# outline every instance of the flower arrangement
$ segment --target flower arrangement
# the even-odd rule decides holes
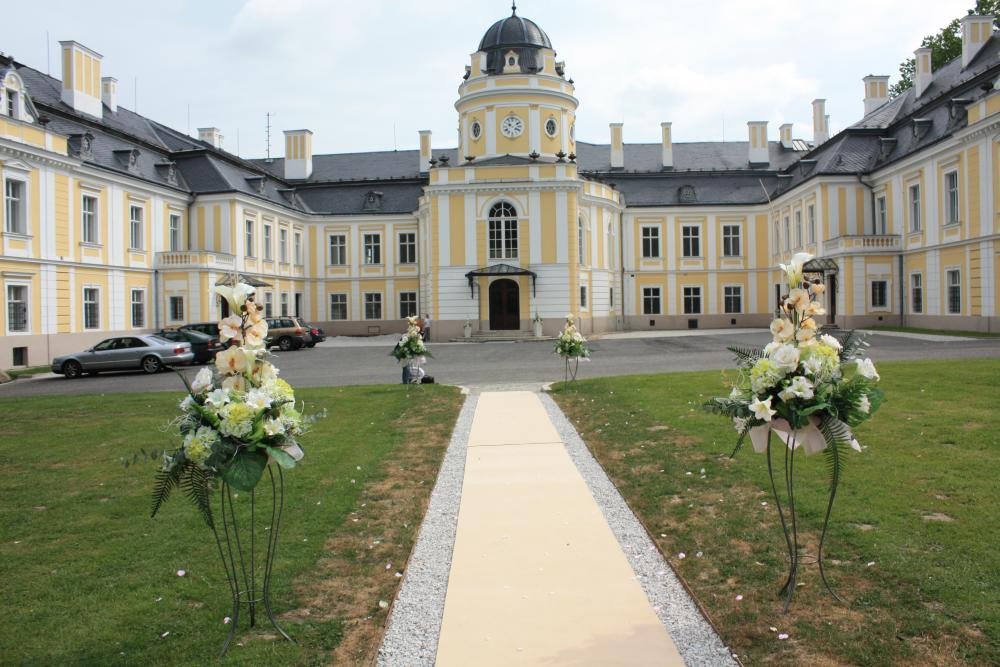
[[[214,291],[227,299],[233,314],[219,322],[220,342],[231,345],[216,355],[214,368],[202,368],[190,383],[181,375],[189,393],[180,404],[182,415],[175,420],[184,441],[179,448],[163,455],[163,463],[156,479],[151,513],[155,515],[174,487],[180,485],[198,507],[209,526],[213,526],[210,497],[218,477],[237,490],[252,491],[272,460],[283,468],[293,468],[304,455],[297,438],[307,429],[309,421],[297,408],[293,388],[278,376],[278,370],[267,359],[268,353],[264,343],[267,333],[267,325],[253,299],[253,287],[240,283],[233,287],[217,286]]]
[[[872,361],[865,356],[868,346],[864,336],[851,331],[842,339],[818,331],[815,317],[826,313],[820,301],[825,288],[820,280],[804,280],[803,266],[813,255],[799,252],[788,264],[780,264],[787,280],[788,292],[780,298],[777,315],[770,325],[773,340],[762,348],[729,348],[736,356],[738,373],[729,396],[710,399],[705,405],[706,410],[730,416],[739,435],[733,455],[737,453],[749,435],[756,453],[766,453],[773,491],[787,542],[792,570],[781,593],[787,594],[786,609],[794,591],[799,552],[793,488],[794,452],[801,447],[807,455],[823,451],[829,461],[830,493],[817,558],[822,576],[822,547],[843,465],[842,459],[847,449],[862,450],[854,436],[854,429],[872,416],[884,400],[883,392],[878,388],[879,376]],[[772,470],[772,433],[784,444],[785,473],[788,521],[779,497]]]
[[[571,313],[566,316],[566,324],[556,340],[554,352],[564,358],[566,369],[566,378],[575,380],[579,361],[590,359],[590,352],[586,340],[578,330],[574,322],[575,316]],[[571,371],[570,364],[570,359],[574,361]]]
[[[399,361],[406,361],[423,357],[433,357],[422,338],[417,316],[407,317],[407,330],[393,349],[391,355]]]

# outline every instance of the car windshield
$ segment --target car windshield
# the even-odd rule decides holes
[[[107,339],[95,345],[93,348],[95,351],[99,351],[110,350],[112,346],[116,339]]]

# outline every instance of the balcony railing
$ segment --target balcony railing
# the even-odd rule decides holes
[[[232,254],[207,251],[171,251],[156,253],[156,267],[164,269],[211,268],[226,270],[235,270],[235,258]]]
[[[901,235],[893,234],[885,234],[881,235],[851,235],[836,237],[823,243],[823,254],[828,255],[838,253],[876,253],[900,250],[902,246]]]

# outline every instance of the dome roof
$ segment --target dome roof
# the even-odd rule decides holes
[[[529,19],[517,16],[515,10],[512,15],[494,23],[486,32],[479,45],[478,51],[491,51],[511,47],[552,48],[549,38],[543,30],[535,23]]]

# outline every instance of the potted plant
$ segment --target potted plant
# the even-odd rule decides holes
[[[533,328],[533,332],[535,337],[542,337],[543,333],[543,321],[537,310],[532,320]]]
[[[472,325],[470,320],[466,319],[463,326],[463,333],[465,338],[470,338],[472,333]]]

